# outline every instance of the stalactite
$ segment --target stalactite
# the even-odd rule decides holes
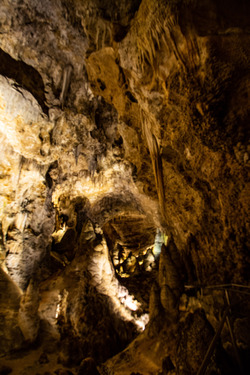
[[[161,156],[157,140],[153,132],[157,127],[156,121],[153,116],[148,113],[148,112],[141,108],[140,113],[142,128],[142,132],[146,141],[149,150],[152,163],[153,170],[155,178],[155,182],[159,201],[160,210],[163,222],[164,225],[166,221],[165,193],[163,172]]]
[[[24,156],[20,155],[19,166],[17,181],[17,185],[18,185],[20,180],[22,169],[25,163],[25,159]]]
[[[163,1],[158,1],[156,5],[155,1],[147,0],[142,3],[138,13],[135,24],[133,25],[134,29],[134,34],[135,32],[137,36],[138,62],[138,69],[144,71],[147,61],[153,69],[153,71],[157,68],[154,63],[157,54],[157,50],[159,50],[162,42],[165,43],[166,39],[166,35],[177,25],[177,21],[171,11],[170,5]],[[173,44],[171,47],[173,48]]]
[[[65,103],[66,97],[67,96],[70,83],[72,73],[73,69],[72,64],[71,66],[70,64],[66,66],[63,73],[63,79],[61,92],[60,97],[60,103],[63,109]]]

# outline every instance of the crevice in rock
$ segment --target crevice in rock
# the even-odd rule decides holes
[[[46,104],[45,89],[43,81],[40,73],[31,66],[22,61],[18,61],[14,59],[8,54],[1,49],[0,50],[0,58],[1,62],[0,69],[0,74],[4,76],[12,79],[16,81],[17,85],[18,85],[31,93],[35,98],[41,107],[44,113],[48,116],[48,108]]]

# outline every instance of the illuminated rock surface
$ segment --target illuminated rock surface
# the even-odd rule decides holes
[[[249,218],[249,110],[250,78],[249,71],[250,43],[249,5],[247,1],[143,0],[129,1],[31,0],[2,0],[0,7],[0,321],[0,374],[11,373],[19,375],[46,374],[192,375],[197,373],[226,310],[229,296],[231,310],[205,367],[206,374],[233,374],[250,371],[250,293]],[[237,355],[230,332],[230,326],[236,342]]]

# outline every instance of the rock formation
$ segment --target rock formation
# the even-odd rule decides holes
[[[250,370],[250,259],[248,247],[249,217],[249,161],[250,29],[248,0],[168,0],[88,0],[2,0],[0,7],[0,253],[0,374],[75,374],[154,375],[247,374]]]

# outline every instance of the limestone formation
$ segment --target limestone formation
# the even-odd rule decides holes
[[[250,335],[249,193],[249,112],[250,6],[248,0],[182,0],[88,0],[2,0],[0,7],[0,372],[20,375],[55,374],[174,375],[250,373]]]

